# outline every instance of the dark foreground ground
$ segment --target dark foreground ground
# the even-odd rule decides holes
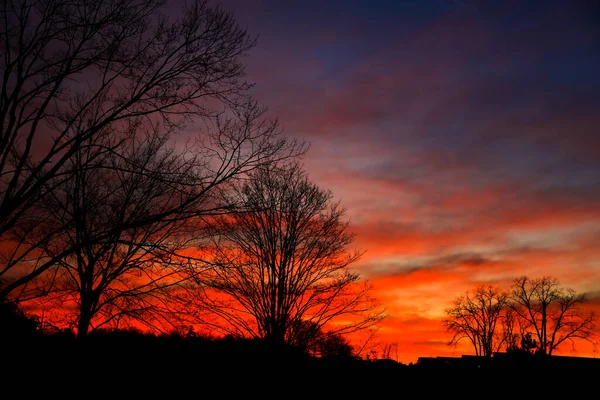
[[[155,399],[218,399],[223,398],[256,399],[369,398],[492,398],[574,398],[596,396],[600,377],[600,360],[556,362],[535,357],[487,361],[468,358],[425,360],[412,365],[405,365],[388,360],[369,361],[351,358],[329,359],[311,357],[293,349],[274,350],[257,341],[215,341],[209,345],[200,341],[170,338],[166,339],[121,335],[92,338],[84,344],[69,338],[42,338],[32,341],[3,342],[0,357],[2,367],[0,399]]]
[[[2,365],[14,371],[25,371],[33,375],[51,375],[66,372],[65,376],[139,376],[149,379],[196,377],[212,377],[254,375],[272,376],[277,375],[292,379],[299,378],[303,373],[314,379],[337,376],[347,379],[354,377],[402,380],[409,381],[415,377],[440,373],[445,374],[459,372],[469,374],[485,373],[501,375],[509,371],[522,374],[533,371],[546,374],[548,370],[579,369],[594,373],[600,380],[600,359],[572,357],[498,354],[489,359],[474,356],[422,358],[415,364],[407,365],[386,359],[368,360],[352,357],[314,357],[292,347],[275,348],[260,340],[247,340],[229,338],[211,339],[194,337],[188,338],[177,336],[156,336],[124,331],[117,331],[89,336],[84,342],[66,334],[50,335],[4,340],[1,347]]]
[[[194,398],[257,398],[300,399],[316,397],[340,398],[465,397],[469,398],[532,397],[596,397],[600,386],[600,359],[568,357],[499,354],[490,359],[466,356],[454,358],[422,358],[416,364],[406,365],[389,360],[367,360],[351,357],[312,357],[295,348],[287,347],[275,348],[260,340],[237,340],[232,338],[210,339],[198,337],[158,336],[129,331],[113,331],[92,335],[84,341],[75,339],[71,333],[42,334],[34,329],[12,329],[14,321],[0,319],[0,399],[58,398],[99,399]]]

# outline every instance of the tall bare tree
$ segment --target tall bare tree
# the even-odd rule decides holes
[[[179,204],[181,198],[187,191],[190,165],[171,149],[165,149],[166,138],[154,133],[141,137],[129,137],[120,142],[119,153],[109,152],[100,157],[87,146],[76,153],[71,161],[74,171],[73,178],[45,199],[48,215],[54,218],[57,225],[61,225],[62,221],[70,221],[63,233],[43,248],[50,258],[58,254],[67,254],[30,285],[24,285],[33,296],[44,294],[37,302],[76,305],[60,311],[68,326],[76,326],[78,338],[85,337],[91,329],[112,324],[124,318],[135,318],[147,322],[155,308],[148,298],[157,298],[159,290],[176,282],[183,266],[192,261],[181,253],[188,245],[187,217],[171,211],[169,219],[139,224],[152,215],[157,215]],[[90,166],[89,157],[95,158],[94,166]]]
[[[215,235],[211,250],[214,254],[212,273],[209,280],[201,282],[218,293],[211,298],[213,309],[235,333],[263,337],[275,343],[299,343],[307,334],[306,326],[311,326],[311,332],[324,331],[329,335],[344,334],[371,326],[380,321],[383,315],[369,294],[369,286],[361,281],[358,274],[349,270],[349,266],[359,258],[360,253],[349,250],[354,238],[347,230],[348,222],[343,220],[344,210],[338,202],[332,202],[332,194],[311,183],[299,165],[289,165],[283,168],[266,167],[256,170],[231,200],[237,212],[230,216],[216,218],[213,227]]]
[[[255,39],[239,28],[231,15],[203,0],[198,0],[182,10],[179,18],[169,18],[162,13],[168,3],[162,0],[43,0],[37,1],[16,0],[3,2],[0,12],[0,182],[0,239],[3,251],[0,269],[0,299],[4,299],[78,249],[76,245],[50,257],[39,250],[62,234],[65,226],[53,226],[54,219],[45,214],[39,204],[73,179],[76,169],[87,167],[70,161],[81,151],[99,156],[107,151],[119,151],[119,137],[157,130],[167,134],[182,129],[192,122],[202,122],[194,151],[204,157],[193,176],[188,176],[188,191],[179,204],[135,221],[135,227],[170,219],[171,214],[192,211],[200,203],[205,204],[215,188],[288,150],[287,155],[295,152],[279,134],[276,123],[259,118],[263,112],[247,93],[251,85],[244,80],[244,69],[240,58],[255,44]],[[110,141],[95,140],[101,136],[117,137]],[[93,165],[95,157],[89,156],[85,161]],[[105,148],[106,142],[115,148]]]
[[[558,279],[547,276],[537,279],[530,279],[524,276],[515,279],[512,286],[511,297],[511,307],[519,316],[526,325],[526,329],[537,338],[538,347],[537,351],[543,354],[551,355],[556,348],[566,341],[573,343],[578,339],[587,341],[594,344],[594,331],[596,315],[592,312],[586,313],[579,308],[587,301],[584,294],[578,293],[572,289],[561,288]]]
[[[499,351],[504,343],[504,337],[501,333],[503,313],[507,307],[508,295],[498,287],[479,285],[472,294],[468,292],[454,300],[454,306],[446,310],[447,317],[441,321],[448,331],[452,332],[453,336],[449,344],[455,344],[466,338],[471,342],[476,355],[491,357],[493,353]]]

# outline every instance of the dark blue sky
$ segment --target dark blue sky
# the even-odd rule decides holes
[[[590,1],[501,2],[435,0],[431,1],[250,1],[226,6],[235,10],[239,20],[249,31],[260,35],[259,44],[249,59],[249,75],[258,84],[257,91],[275,114],[293,114],[288,118],[281,118],[289,134],[304,136],[370,136],[383,143],[442,152],[450,158],[469,158],[486,169],[503,164],[509,174],[537,173],[537,169],[562,163],[565,170],[590,175],[597,171],[598,141],[595,116],[599,107],[600,30],[597,26],[598,8]],[[311,120],[316,117],[330,119],[312,127]],[[346,121],[350,126],[329,126]]]

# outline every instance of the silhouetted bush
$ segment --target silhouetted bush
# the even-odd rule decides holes
[[[4,340],[27,340],[39,335],[39,323],[36,317],[26,315],[19,307],[16,303],[6,301],[1,303],[0,304],[0,337]]]
[[[320,351],[322,357],[333,358],[349,359],[354,357],[354,352],[352,346],[348,342],[342,335],[332,334],[328,334],[323,337],[319,343],[319,347]]]

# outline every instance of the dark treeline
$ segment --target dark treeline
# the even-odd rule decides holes
[[[84,341],[78,339],[72,331],[42,332],[36,319],[26,315],[16,308],[5,305],[1,311],[2,322],[6,322],[0,332],[0,341],[12,344],[3,348],[3,367],[9,366],[12,371],[26,371],[30,374],[40,373],[45,376],[53,376],[64,368],[71,371],[71,376],[110,372],[130,376],[138,376],[144,379],[158,373],[165,379],[186,379],[192,377],[231,377],[261,374],[287,375],[283,382],[296,382],[306,378],[321,379],[324,372],[331,378],[338,376],[347,379],[354,377],[362,381],[355,386],[372,384],[383,379],[391,379],[395,382],[404,382],[409,388],[413,378],[421,378],[444,371],[470,371],[476,373],[501,370],[508,374],[520,370],[524,373],[542,369],[583,368],[600,369],[600,359],[558,356],[520,352],[498,354],[494,357],[476,356],[421,358],[416,363],[404,364],[388,358],[358,358],[347,349],[333,348],[331,352],[315,357],[300,347],[288,344],[278,345],[262,338],[213,337],[198,335],[191,330],[186,334],[160,334],[146,333],[131,329],[96,331]],[[56,369],[44,369],[47,362],[52,363]]]

